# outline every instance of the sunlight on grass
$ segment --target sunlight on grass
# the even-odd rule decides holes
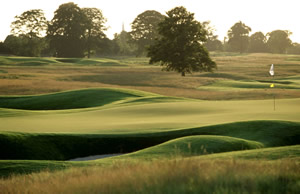
[[[169,161],[159,161],[148,163],[127,163],[129,162],[116,163],[109,167],[92,167],[74,168],[54,173],[44,172],[22,176],[14,176],[5,180],[0,180],[0,186],[3,193],[80,193],[184,193],[188,192],[197,193],[219,193],[230,192],[237,193],[241,192],[246,193],[295,193],[300,189],[298,182],[300,177],[299,162],[292,160],[281,160],[272,162],[251,160],[246,161],[242,160],[192,160],[177,159]]]

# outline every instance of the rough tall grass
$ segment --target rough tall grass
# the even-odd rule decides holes
[[[8,179],[4,179],[0,180],[1,193],[131,193],[173,193],[264,193],[280,194],[289,193],[298,193],[300,189],[300,168],[299,161],[293,160],[262,161],[252,160],[204,160],[177,159],[170,161],[159,161],[148,163],[117,163],[109,167],[92,167],[74,168],[53,173],[45,172],[21,176],[13,176]]]
[[[208,86],[216,82],[226,80],[240,81],[241,80],[254,80],[267,81],[271,79],[268,73],[270,63],[275,64],[276,70],[276,79],[282,79],[292,76],[300,75],[298,55],[251,54],[235,55],[224,53],[212,53],[214,60],[218,63],[218,68],[215,73],[196,73],[182,77],[178,74],[174,72],[162,72],[161,67],[148,65],[148,58],[126,58],[106,59],[102,58],[88,59],[63,59],[68,61],[63,63],[60,59],[50,58],[15,58],[11,57],[9,60],[4,57],[0,57],[0,95],[37,94],[92,87],[110,87],[136,89],[171,96],[216,100],[241,99],[269,99],[273,98],[273,91],[276,93],[276,98],[296,98],[300,97],[300,90],[282,89],[277,89],[270,91],[269,88],[261,88],[249,90],[222,91],[218,90],[198,90],[202,86]]]

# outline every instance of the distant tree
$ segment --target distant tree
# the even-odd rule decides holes
[[[91,49],[96,49],[97,45],[98,45],[97,42],[102,41],[100,40],[106,38],[106,36],[103,32],[107,29],[106,28],[103,24],[107,21],[106,20],[103,15],[101,10],[96,8],[83,8],[82,10],[83,12],[86,16],[88,20],[87,19],[86,28],[86,32],[85,36],[86,40],[86,46],[88,58],[90,58],[91,53]]]
[[[20,51],[20,50],[22,47],[21,43],[20,38],[19,38],[16,36],[12,35],[8,35],[4,41],[4,45],[11,50],[12,54],[17,55],[19,55]]]
[[[228,42],[229,45],[232,50],[233,51],[242,53],[246,51],[248,47],[249,41],[249,33],[251,30],[251,28],[247,26],[243,23],[240,21],[239,21],[231,27],[227,34],[229,39]]]
[[[210,21],[204,21],[206,22],[202,22],[202,25],[207,32],[206,38],[207,36],[207,40],[204,44],[208,51],[219,51],[223,50],[223,45],[221,41],[219,40],[217,35],[215,35],[215,30],[214,28],[210,26]]]
[[[300,55],[300,44],[298,43],[292,43],[292,45],[287,49],[287,53],[290,54],[295,54]]]
[[[5,43],[0,41],[0,54],[12,54],[11,50],[9,49]]]
[[[34,9],[22,13],[20,16],[15,16],[15,20],[11,23],[11,30],[12,36],[9,36],[7,42],[6,40],[7,45],[13,53],[17,55],[30,56],[39,56],[44,48],[45,47],[45,43],[41,37],[44,36],[47,29],[47,21],[42,10],[38,9]]]
[[[128,55],[134,55],[136,48],[131,44],[130,43],[130,34],[127,32],[123,30],[120,34],[117,34],[117,32],[114,36],[114,41],[118,46],[117,51],[118,49],[118,53],[116,54],[125,56]]]
[[[115,40],[111,40],[107,38],[104,38],[96,42],[97,45],[95,47],[95,51],[97,56],[109,56],[118,55],[118,54],[120,50],[119,46]]]
[[[267,40],[265,35],[261,32],[256,32],[250,36],[249,41],[249,46],[248,51],[250,52],[254,52],[252,53],[256,52],[259,53],[263,52],[267,52],[267,47],[266,42]]]
[[[175,71],[179,72],[183,77],[187,73],[207,71],[211,71],[216,67],[216,63],[212,61],[207,50],[203,47],[202,42],[206,42],[206,31],[200,23],[194,19],[194,14],[189,12],[183,7],[177,7],[167,12],[167,16],[159,25],[159,31],[160,37],[154,45],[150,46],[148,55],[150,58],[150,63],[160,62],[162,66],[164,66],[163,70],[171,71]]]
[[[156,11],[152,10],[148,10],[138,15],[132,23],[131,25],[132,31],[130,32],[131,40],[136,46],[137,48],[137,56],[142,55],[147,51],[146,48],[153,44],[155,39],[157,39],[159,35],[158,32],[158,25],[164,18],[164,16],[160,13]]]
[[[87,24],[89,24],[89,21],[86,15],[76,4],[72,3],[66,3],[59,6],[59,8],[55,11],[54,16],[50,23],[48,27],[47,36],[50,42],[50,46],[55,52],[57,57],[83,57],[85,48],[85,36],[87,29]]]
[[[291,32],[282,30],[276,30],[269,33],[267,33],[268,38],[269,36],[267,43],[269,50],[273,53],[286,53],[287,48],[291,46],[292,41],[289,38],[289,37],[291,34]]]
[[[12,54],[22,56],[40,56],[40,55],[42,51],[45,47],[45,43],[43,39],[44,38],[34,37],[30,37],[27,35],[20,35],[18,36],[10,35],[8,36],[7,36],[4,42],[4,45],[10,50]]]
[[[46,34],[45,33],[47,29],[47,25],[48,23],[46,19],[42,10],[40,9],[34,9],[22,13],[20,16],[15,16],[15,21],[12,22],[11,27],[11,33],[16,36],[21,35],[26,35],[30,37],[30,38],[37,37],[41,37]]]

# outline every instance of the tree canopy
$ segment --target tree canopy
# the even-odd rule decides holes
[[[29,10],[24,12],[20,16],[15,16],[15,20],[11,24],[11,35],[7,36],[7,37],[4,43],[7,48],[9,48],[12,54],[26,56],[40,56],[41,52],[45,46],[45,42],[43,38],[41,38],[45,33],[47,29],[48,23],[46,19],[42,10],[38,9]]]
[[[96,8],[83,8],[82,10],[85,15],[86,15],[87,19],[87,23],[85,24],[86,30],[85,36],[86,40],[86,47],[88,54],[88,58],[90,58],[91,53],[91,49],[96,49],[96,48],[98,44],[102,39],[106,38],[106,36],[103,32],[107,29],[106,28],[103,24],[107,21],[106,20],[103,15],[101,10]]]
[[[200,23],[194,19],[194,14],[189,12],[183,7],[177,7],[167,12],[167,16],[159,25],[159,31],[160,37],[154,45],[150,46],[148,54],[150,58],[150,63],[160,62],[164,70],[171,71],[175,71],[179,72],[183,77],[187,73],[207,71],[211,71],[216,67],[216,63],[212,61],[207,50],[206,50],[202,44],[206,39],[207,32]]]
[[[50,41],[50,47],[54,49],[57,57],[84,57],[84,38],[86,31],[86,25],[88,22],[87,16],[83,12],[76,4],[72,3],[66,3],[59,6],[59,7],[55,12],[53,19],[52,19],[48,28],[47,35]]]
[[[152,10],[148,10],[138,15],[132,23],[131,26],[132,30],[130,33],[131,41],[136,45],[137,49],[137,55],[141,55],[146,52],[146,47],[147,47],[154,43],[154,40],[158,38],[159,34],[158,33],[158,25],[164,18],[164,16],[160,13],[156,11]]]
[[[12,22],[11,27],[11,33],[16,36],[21,35],[27,35],[31,38],[36,37],[40,37],[46,32],[48,25],[47,26],[48,23],[44,15],[44,12],[40,9],[32,9],[34,10],[29,10],[24,12],[19,16],[15,16],[15,21]]]
[[[256,32],[250,36],[249,41],[249,46],[248,51],[251,52],[258,52],[256,53],[262,52],[266,52],[267,50],[266,42],[267,40],[266,36],[261,32]]]
[[[289,47],[292,45],[292,41],[289,38],[289,36],[292,34],[288,31],[278,30],[276,30],[267,34],[267,36],[269,36],[267,43],[269,50],[273,53],[285,53],[288,47]]]
[[[238,22],[232,26],[228,32],[228,39],[229,37],[228,43],[232,50],[232,51],[236,51],[241,53],[246,51],[248,47],[249,41],[249,33],[251,32],[251,28],[247,26],[243,23],[240,21]]]

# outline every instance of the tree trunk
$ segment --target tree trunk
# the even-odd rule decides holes
[[[181,72],[181,76],[185,77],[183,76],[185,76],[185,72]]]
[[[88,49],[87,47],[88,53],[88,58],[90,58],[90,51],[91,53],[90,49],[91,51],[90,46],[91,42],[90,41],[91,33],[91,29],[89,29],[88,34],[88,41],[87,42],[88,46],[87,44]]]
[[[88,58],[90,58],[90,47],[88,45]]]

